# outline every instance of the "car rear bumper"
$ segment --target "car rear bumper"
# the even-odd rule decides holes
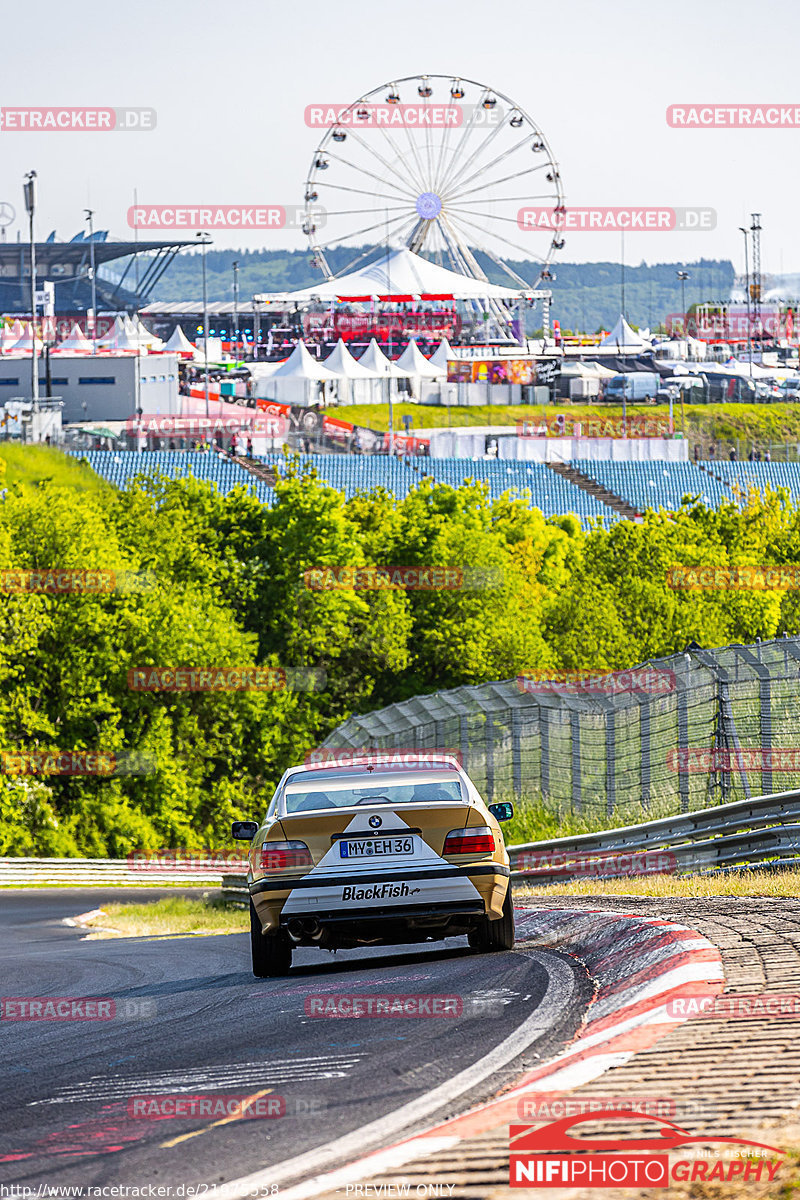
[[[450,917],[478,918],[487,915],[493,920],[500,917],[509,882],[510,868],[502,863],[488,862],[461,866],[448,864],[412,871],[397,868],[359,873],[321,875],[314,873],[292,880],[267,876],[250,882],[249,889],[264,932],[274,931],[292,918],[313,918],[322,925],[368,925],[425,920],[446,922]],[[366,893],[363,904],[359,895],[346,895],[360,889]],[[381,899],[388,893],[396,902],[382,904]],[[418,890],[420,900],[409,899]],[[355,910],[353,900],[360,902]]]

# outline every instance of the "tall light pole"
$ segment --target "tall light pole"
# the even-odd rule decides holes
[[[94,210],[84,209],[89,227],[90,249],[90,270],[92,305],[91,321],[92,327],[92,353],[96,355],[96,346],[97,334],[96,336],[97,322],[96,291],[95,250],[93,224]]]
[[[32,391],[32,403],[33,411],[38,413],[38,359],[36,343],[36,257],[34,231],[34,218],[36,203],[36,181],[37,175],[35,171],[31,171],[25,176],[24,191],[25,204],[29,219],[30,267],[30,288],[32,319],[31,387]]]
[[[238,347],[239,336],[238,319],[238,302],[239,292],[238,277],[239,265],[238,261],[234,261],[232,265],[233,271],[233,289],[234,319],[235,343]]]
[[[688,273],[684,270],[678,270],[676,273],[681,284],[682,304],[682,331],[685,339],[687,335],[687,317],[685,299],[685,286],[686,282],[690,277]]]
[[[740,232],[742,232],[744,237],[745,263],[746,287],[747,332],[748,336],[748,354],[750,366],[750,376],[752,379],[752,369],[753,365],[750,308],[749,264],[748,249],[748,229],[745,227],[739,227]]]
[[[206,417],[210,416],[209,401],[208,352],[209,327],[208,316],[206,258],[206,247],[209,241],[208,235],[203,232],[198,232],[196,236],[200,241],[202,248],[202,278],[204,349],[204,381],[205,413]]]

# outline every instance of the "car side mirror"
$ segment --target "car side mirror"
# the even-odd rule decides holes
[[[506,821],[511,819],[514,814],[514,808],[512,803],[508,802],[489,804],[488,808],[490,813],[499,821]]]
[[[257,832],[259,827],[257,823],[253,821],[237,821],[232,823],[232,835],[235,840],[251,841]]]

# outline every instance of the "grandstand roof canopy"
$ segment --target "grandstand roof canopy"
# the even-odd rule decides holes
[[[399,303],[417,300],[445,300],[494,299],[512,301],[539,294],[532,288],[511,289],[463,275],[431,262],[404,247],[392,251],[365,267],[337,278],[326,280],[307,288],[289,292],[257,294],[253,299],[258,302],[282,302],[335,301],[368,302],[374,299]]]
[[[97,266],[123,257],[166,249],[173,249],[196,244],[192,241],[100,241],[86,239],[80,242],[36,242],[37,276],[45,275],[53,265],[81,265],[89,261],[93,244],[94,259]],[[0,267],[16,267],[21,259],[26,268],[29,261],[29,244],[25,242],[0,242]]]

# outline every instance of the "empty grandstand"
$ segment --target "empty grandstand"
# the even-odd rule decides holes
[[[548,517],[574,513],[586,529],[593,521],[607,528],[622,517],[600,499],[542,463],[519,460],[470,459],[406,459],[383,455],[349,455],[299,454],[291,456],[301,470],[312,467],[321,481],[349,498],[381,486],[401,501],[426,478],[458,488],[467,478],[486,484],[492,501],[510,490]],[[577,475],[606,489],[639,514],[649,509],[675,511],[687,497],[713,509],[746,493],[748,486],[788,488],[795,503],[800,504],[800,463],[676,462],[620,462],[576,459],[571,465]],[[92,469],[115,486],[123,488],[139,474],[160,473],[171,478],[191,476],[213,482],[223,495],[243,485],[265,505],[274,503],[274,487],[249,472],[246,462],[213,452],[157,451],[89,451],[72,451],[73,457],[86,457]],[[278,453],[256,460],[285,475],[290,460]]]
[[[274,492],[263,482],[256,480],[235,461],[212,452],[156,451],[111,451],[88,450],[70,452],[73,457],[86,459],[96,473],[118,488],[124,489],[139,474],[161,474],[171,478],[192,477],[213,482],[222,494],[227,494],[238,486],[244,486],[264,503],[270,503]]]
[[[788,489],[795,504],[800,504],[800,462],[784,462],[715,461],[704,464],[712,473],[726,483],[729,496],[746,494],[749,488],[755,487],[763,491],[765,487]]]
[[[571,464],[574,469],[603,486],[641,513],[649,509],[666,509],[672,511],[678,508],[685,497],[695,498],[707,507],[716,509],[723,501],[732,499],[732,492],[721,480],[693,463],[659,461],[637,462],[623,462],[588,460],[574,460]]]
[[[490,498],[495,499],[513,488],[521,495],[530,491],[530,506],[539,509],[547,517],[572,513],[577,515],[585,526],[588,518],[595,518],[605,524],[619,519],[619,515],[595,497],[555,473],[542,463],[510,460],[451,458],[399,459],[379,456],[298,455],[301,464],[313,466],[321,479],[350,498],[358,492],[382,486],[401,499],[426,476],[438,483],[458,487],[468,478],[488,485]],[[268,456],[263,460],[277,467],[286,461],[278,454]]]

